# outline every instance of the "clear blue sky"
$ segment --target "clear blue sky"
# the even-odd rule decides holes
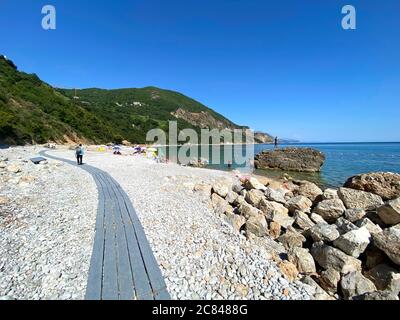
[[[55,86],[84,88],[89,87],[113,88],[154,86],[176,90],[196,99],[238,123],[282,137],[299,139],[303,141],[400,141],[400,0],[347,0],[290,0],[271,1],[263,0],[117,0],[113,1],[73,0],[0,0],[0,53],[7,55],[24,71],[37,73],[43,80]],[[44,31],[41,27],[41,7],[46,4],[53,4],[57,10],[57,31]],[[341,28],[341,7],[347,4],[353,4],[357,10],[357,30],[346,31]]]

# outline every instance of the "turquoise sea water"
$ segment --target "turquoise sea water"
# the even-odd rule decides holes
[[[296,179],[305,179],[313,181],[323,186],[339,187],[350,177],[357,174],[380,171],[400,173],[400,143],[311,143],[309,144],[300,144],[282,145],[279,147],[310,147],[322,151],[326,156],[326,161],[320,173],[301,173],[289,172],[289,175]],[[224,170],[244,169],[243,167],[233,163],[230,169],[224,163],[223,152],[220,152],[221,163],[211,164],[207,167],[215,169]],[[255,170],[256,174],[274,177],[281,177],[284,173],[279,170]],[[267,149],[273,149],[273,145],[255,145],[254,150],[255,154]],[[245,146],[234,146],[234,152],[242,152]],[[219,146],[212,146],[210,149],[210,155],[218,148],[223,148]]]

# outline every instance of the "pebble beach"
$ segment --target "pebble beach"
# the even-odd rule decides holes
[[[274,242],[267,239],[249,239],[234,230],[213,210],[209,196],[204,195],[196,186],[210,184],[222,179],[234,182],[237,177],[231,173],[197,168],[183,167],[176,164],[160,164],[141,156],[115,156],[109,153],[87,152],[83,161],[107,172],[118,181],[129,196],[137,212],[162,272],[172,299],[236,299],[301,300],[314,298],[315,288],[298,281],[289,281],[279,268],[275,260],[279,250]],[[97,188],[90,175],[78,167],[51,160],[36,166],[28,160],[44,148],[37,147],[19,147],[0,150],[0,282],[0,298],[5,299],[83,299],[84,297],[92,247],[97,206]],[[48,152],[57,157],[74,160],[74,152],[65,148]]]

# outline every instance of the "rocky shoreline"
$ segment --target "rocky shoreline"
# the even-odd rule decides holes
[[[299,280],[313,287],[317,294],[316,299],[334,299],[399,300],[400,286],[400,175],[392,173],[371,173],[350,178],[343,188],[322,190],[316,185],[307,181],[290,181],[283,183],[280,188],[272,188],[267,184],[260,183],[256,178],[244,179],[233,184],[219,182],[209,187],[211,199],[215,212],[237,231],[249,239],[266,238],[275,240],[280,249],[278,265],[289,281]],[[367,192],[362,190],[369,190],[375,193]]]

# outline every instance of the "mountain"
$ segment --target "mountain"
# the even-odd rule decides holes
[[[180,93],[154,87],[108,90],[96,88],[77,90],[54,88],[41,80],[34,74],[28,74],[19,71],[13,62],[0,55],[0,143],[10,144],[41,143],[52,141],[59,143],[70,142],[98,143],[119,142],[127,140],[133,143],[145,143],[148,130],[159,127],[168,133],[168,121],[177,121],[179,130],[186,128],[191,128],[198,132],[203,128],[216,129],[225,129],[248,128],[236,124],[220,114],[198,102]],[[256,142],[262,142],[264,135],[261,140],[256,137]]]

